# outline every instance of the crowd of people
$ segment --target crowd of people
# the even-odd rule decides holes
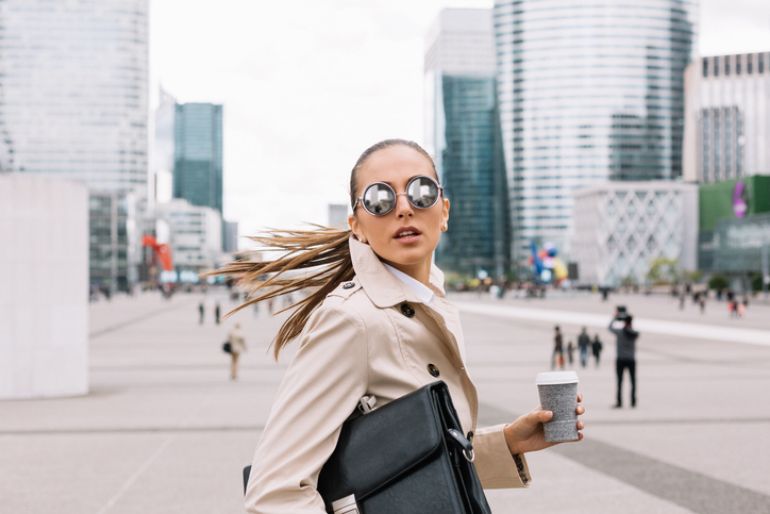
[[[594,334],[593,340],[589,335],[586,327],[582,327],[581,333],[577,336],[577,344],[576,346],[570,338],[565,348],[564,343],[564,338],[560,327],[557,325],[554,329],[554,346],[551,359],[551,369],[565,369],[565,365],[572,367],[575,363],[575,350],[578,349],[580,365],[584,369],[588,364],[590,351],[595,361],[595,366],[599,368],[601,354],[603,346],[598,334]],[[565,358],[565,349],[566,351],[566,361]]]

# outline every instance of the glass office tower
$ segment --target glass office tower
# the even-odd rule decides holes
[[[85,183],[90,193],[90,284],[112,290],[129,288],[135,277],[135,257],[139,242],[127,228],[135,224],[137,196],[144,195],[147,187],[148,31],[148,0],[2,0],[0,4],[0,172],[32,173]]]
[[[5,0],[0,3],[0,171],[39,173],[83,182],[92,190],[119,192],[145,189],[147,182],[147,154],[148,14],[147,0],[69,0],[65,2],[46,0]]]
[[[222,215],[223,203],[222,106],[209,103],[176,104],[174,127],[175,140],[174,146],[173,197],[187,200],[194,205],[214,208]]]
[[[497,0],[494,9],[494,19],[498,77],[498,97],[505,165],[510,193],[513,255],[519,265],[526,261],[531,242],[553,244],[568,254],[574,191],[609,179],[620,180],[674,179],[681,176],[684,95],[683,72],[691,58],[694,41],[695,0],[615,0],[598,3],[579,0]]]
[[[426,95],[426,147],[434,157],[446,195],[451,201],[449,229],[443,236],[436,255],[437,263],[447,270],[475,276],[480,272],[501,277],[509,267],[509,239],[507,201],[504,170],[496,142],[497,117],[495,107],[495,68],[491,9],[446,9],[441,12],[428,36],[425,60]]]

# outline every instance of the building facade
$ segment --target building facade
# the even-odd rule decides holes
[[[488,9],[444,9],[439,15],[428,35],[425,59],[425,79],[426,148],[434,157],[444,191],[451,203],[448,231],[443,235],[436,254],[436,262],[447,270],[472,275],[483,273],[502,277],[509,267],[509,231],[507,205],[507,190],[500,152],[495,97],[495,69],[492,12]]]
[[[770,148],[767,143],[770,139],[770,52],[753,53],[703,57],[690,65],[686,75],[687,109],[685,146],[685,178],[690,181],[709,183],[741,178],[755,174],[770,172]]]
[[[129,291],[139,280],[142,257],[140,226],[143,197],[132,193],[89,190],[89,283],[92,289],[109,290],[112,294],[116,291]]]
[[[164,203],[172,200],[173,173],[175,162],[175,123],[177,102],[173,96],[161,88],[159,92],[159,102],[153,114],[152,138],[150,146],[150,153],[149,166],[150,174],[149,195],[150,205],[153,206],[157,203]]]
[[[123,223],[125,216],[119,213],[110,221],[114,206],[146,195],[148,184],[147,162],[148,146],[147,119],[148,97],[148,0],[73,0],[65,2],[51,2],[47,0],[7,0],[0,4],[0,155],[0,171],[42,175],[80,182],[91,190],[90,283],[108,287],[111,291],[128,287],[127,257],[133,250],[124,236],[112,237],[109,229]]]
[[[683,71],[691,59],[695,36],[696,1],[684,0],[646,0],[588,3],[575,0],[496,0],[494,10],[498,105],[505,165],[509,187],[513,236],[512,251],[517,264],[528,258],[530,243],[553,244],[569,256],[573,191],[609,180],[665,180],[680,177],[684,111]]]
[[[222,236],[223,246],[223,251],[227,253],[234,253],[238,251],[239,247],[239,223],[225,220],[223,222],[223,232]]]
[[[144,190],[147,186],[148,0],[73,0],[65,2],[51,2],[47,0],[5,0],[0,7],[0,146],[0,170],[39,173],[84,182],[89,188],[104,191]]]
[[[703,184],[699,188],[699,233],[698,250],[699,268],[705,272],[722,274],[735,277],[755,273],[769,274],[762,260],[770,248],[770,175],[753,175],[742,179],[735,179]]]
[[[652,262],[659,258],[675,260],[680,270],[694,271],[697,267],[696,251],[697,243],[698,193],[696,185],[664,181],[612,181],[576,191],[574,195],[574,230],[572,244],[572,256],[578,267],[578,284],[616,287],[624,283],[645,284]]]
[[[223,157],[222,134],[222,105],[207,103],[186,103],[175,105],[174,135],[173,197],[186,200],[193,205],[212,208],[223,214]]]
[[[330,227],[342,230],[346,230],[349,228],[348,221],[348,204],[328,204],[327,209],[327,226]]]
[[[157,205],[157,217],[161,226],[157,231],[158,235],[158,242],[170,245],[177,280],[183,282],[197,282],[199,273],[217,267],[222,257],[222,218],[218,211],[212,208],[192,205],[187,200],[175,199],[167,203]]]

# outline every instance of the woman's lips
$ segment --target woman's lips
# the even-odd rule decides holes
[[[412,244],[418,242],[421,236],[421,234],[412,234],[414,235],[410,235],[401,237],[396,237],[395,240],[400,243],[403,244]]]

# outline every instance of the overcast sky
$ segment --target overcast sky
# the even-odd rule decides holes
[[[266,227],[299,227],[304,222],[326,223],[328,203],[346,203],[349,171],[362,149],[387,136],[423,140],[422,104],[424,35],[442,7],[492,7],[493,1],[405,0],[296,0],[279,2],[231,0],[151,0],[150,33],[151,95],[153,102],[160,84],[181,102],[206,101],[224,104],[224,163],[225,217],[240,221],[241,236]],[[702,55],[770,50],[770,0],[702,0],[699,46]]]

